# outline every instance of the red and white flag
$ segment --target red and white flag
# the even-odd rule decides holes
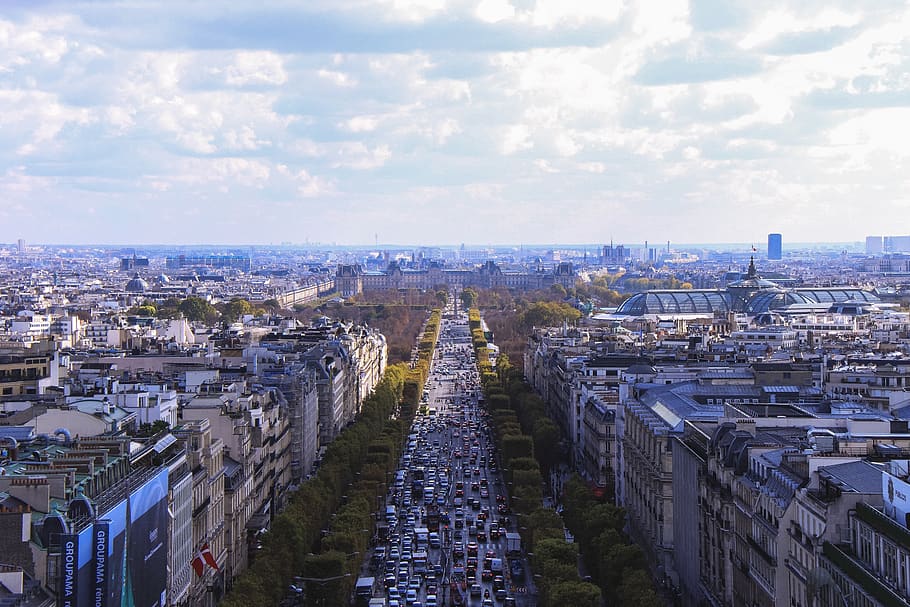
[[[205,561],[201,551],[198,549],[191,563],[193,569],[197,576],[201,578],[204,572],[205,565]]]
[[[221,571],[209,547],[208,543],[204,543],[202,547],[201,553],[206,563],[210,566],[217,571]]]
[[[218,571],[221,571],[209,547],[208,543],[204,543],[201,548],[196,553],[191,563],[193,569],[197,576],[201,578],[204,573],[205,567],[207,565]]]

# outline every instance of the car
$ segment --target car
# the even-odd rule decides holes
[[[520,560],[515,559],[511,561],[509,569],[511,578],[516,581],[522,581],[524,578],[524,568]]]
[[[398,588],[393,586],[393,587],[387,589],[387,595],[390,601],[395,600],[400,600],[401,596]]]
[[[418,598],[415,590],[409,589],[406,594],[405,599],[407,604],[412,606],[416,603]]]
[[[424,603],[426,607],[438,607],[437,596],[434,594],[428,594]]]
[[[482,587],[479,583],[475,583],[470,586],[470,597],[480,597],[482,592]]]
[[[505,599],[507,595],[507,591],[503,588],[499,588],[494,591],[494,596],[497,600],[501,600],[500,601]]]
[[[494,607],[494,604],[491,598],[484,598],[481,604],[481,607]]]

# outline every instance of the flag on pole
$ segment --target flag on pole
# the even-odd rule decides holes
[[[209,547],[208,543],[204,543],[200,549],[198,549],[191,563],[193,569],[197,576],[198,577],[202,577],[204,573],[206,565],[210,566],[217,571],[221,571]]]
[[[197,576],[201,578],[204,572],[205,562],[202,552],[198,549],[191,563],[193,569]]]
[[[204,543],[202,547],[201,553],[206,563],[210,566],[217,571],[221,571],[209,547],[208,543]]]

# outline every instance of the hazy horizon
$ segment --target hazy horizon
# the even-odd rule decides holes
[[[181,243],[102,243],[32,243],[25,241],[26,247],[94,247],[130,249],[143,248],[160,249],[207,249],[284,248],[301,249],[314,248],[361,249],[395,249],[445,248],[456,249],[462,246],[472,250],[488,248],[538,249],[542,248],[559,249],[599,249],[610,244],[609,242],[592,243],[447,243],[423,244],[405,243],[352,243],[348,244],[315,242],[309,243],[217,243],[213,242]],[[766,242],[761,245],[747,242],[676,243],[670,241],[670,250],[703,249],[748,251],[754,247],[756,253],[766,253]],[[864,241],[841,242],[821,241],[819,242],[805,242],[783,243],[783,250],[801,250],[807,248],[823,248],[830,249],[844,247],[864,248]],[[645,242],[632,243],[613,242],[614,246],[623,246],[629,249],[644,248]],[[648,248],[665,249],[668,243],[647,241]],[[8,247],[15,247],[17,242],[0,243]]]

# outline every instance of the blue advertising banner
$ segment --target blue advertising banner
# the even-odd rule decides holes
[[[61,607],[90,607],[92,603],[94,563],[92,559],[92,550],[93,530],[92,526],[88,526],[77,534],[69,533],[61,535],[60,572],[59,576],[60,584],[57,604]]]
[[[126,582],[127,595],[122,607],[163,607],[166,602],[168,539],[168,472],[163,468],[159,473],[130,495],[129,502],[128,553],[127,564],[128,568]]]
[[[93,603],[94,607],[106,607],[110,604],[109,597],[109,583],[110,573],[108,564],[110,555],[110,522],[105,520],[99,520],[94,523],[94,540],[93,544],[95,567],[95,577]]]
[[[60,587],[58,595],[58,606],[63,607],[78,607],[78,558],[79,536],[75,534],[61,534],[60,581]]]
[[[78,534],[62,534],[58,600],[57,607],[162,607],[166,604],[168,541],[168,469],[161,469],[148,480],[129,492],[129,497],[106,509],[93,524],[89,524]]]

